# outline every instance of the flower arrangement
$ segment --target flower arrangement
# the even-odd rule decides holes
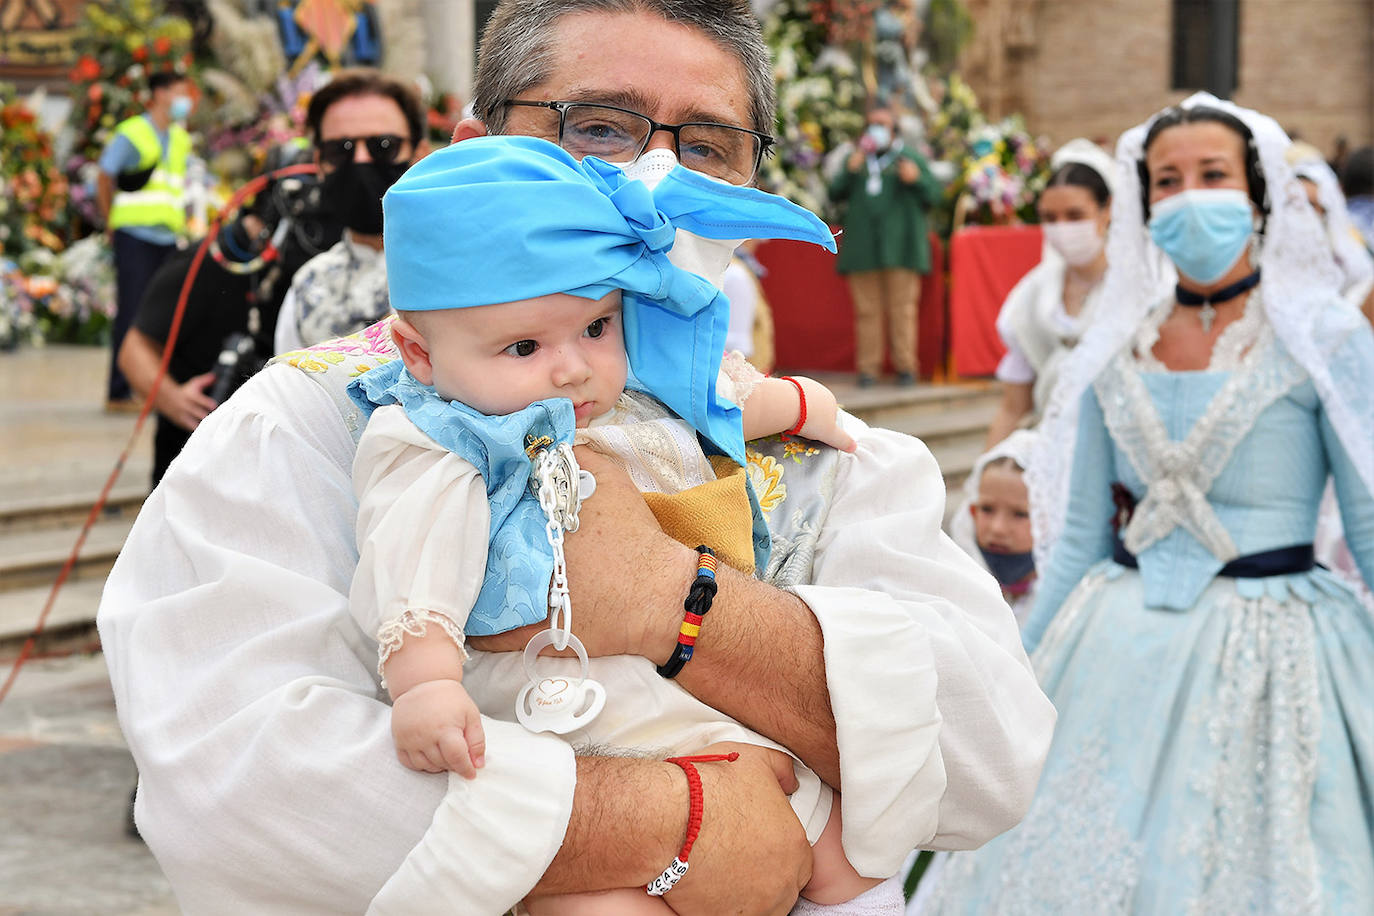
[[[983,126],[974,132],[960,177],[951,188],[951,193],[964,196],[963,221],[981,224],[1001,224],[1036,221],[1035,201],[1049,179],[1049,158],[1043,146],[1032,139],[1019,115],[1006,118],[996,124]]]
[[[59,343],[102,344],[108,341],[115,305],[115,280],[112,256],[102,237],[90,236],[74,244],[59,255],[45,248],[35,248],[16,259],[0,260],[0,348],[12,348],[20,344]]]
[[[8,84],[0,84],[0,148],[8,151],[0,160],[0,253],[16,257],[37,245],[54,252],[63,249],[65,241],[57,232],[66,222],[68,192],[66,179],[55,167],[52,137],[39,127],[36,115]]]
[[[836,8],[853,4],[816,4],[806,0],[780,0],[770,10],[763,24],[764,35],[772,50],[778,94],[775,154],[764,161],[759,183],[824,217],[833,217],[822,165],[831,152],[863,130],[865,91],[858,66],[847,52],[829,42],[835,23]]]
[[[946,218],[954,229],[966,224],[999,224],[1035,221],[1034,202],[1049,178],[1049,159],[1044,143],[1032,139],[1019,115],[988,123],[971,88],[955,73],[936,88],[940,106],[930,122],[929,139],[935,158],[956,164],[955,179],[946,190],[952,208]]]
[[[21,345],[40,345],[43,341],[32,308],[31,300],[21,288],[24,278],[19,274],[15,263],[7,259],[0,259],[0,351],[10,351]]]

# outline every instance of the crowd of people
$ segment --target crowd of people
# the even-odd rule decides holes
[[[156,406],[170,432],[153,490],[109,578],[98,619],[122,725],[140,772],[136,823],[188,911],[900,914],[909,852],[938,850],[909,906],[922,913],[1354,913],[1374,907],[1374,664],[1374,268],[1359,150],[1336,172],[1266,115],[1200,93],[1122,133],[1114,155],[1084,139],[1063,144],[1038,204],[1045,252],[1001,309],[1003,399],[946,535],[943,475],[923,443],[858,421],[813,379],[764,376],[745,359],[772,361],[754,335],[767,309],[744,238],[836,244],[818,218],[754,186],[776,104],[768,53],[747,3],[502,0],[485,29],[471,110],[444,150],[427,149],[412,89],[372,71],[346,71],[315,96],[308,116],[320,229],[284,248],[270,285],[245,267],[270,246],[281,214],[259,206],[225,230]],[[899,386],[913,384],[918,275],[931,269],[924,214],[940,191],[929,164],[897,136],[898,113],[881,102],[830,183],[847,207],[838,263],[855,300],[859,385],[875,385],[888,358]],[[149,284],[118,359],[135,391],[147,392],[188,264],[175,254]],[[228,326],[241,316],[251,302],[259,341],[280,355],[222,402],[207,395]],[[159,134],[125,130],[134,150]]]

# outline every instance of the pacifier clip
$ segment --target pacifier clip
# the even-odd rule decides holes
[[[555,560],[548,599],[551,621],[550,627],[535,634],[524,648],[523,663],[528,682],[516,697],[516,718],[528,731],[565,734],[585,728],[601,711],[605,702],[605,687],[589,677],[589,660],[584,647],[571,630],[572,604],[567,584],[563,534],[578,530],[580,503],[595,491],[595,477],[578,467],[570,443],[554,445],[547,439],[529,443],[527,451],[534,466],[530,484],[546,517],[545,533]],[[536,663],[540,652],[549,645],[560,651],[570,647],[580,662],[580,677],[574,678],[541,676]]]

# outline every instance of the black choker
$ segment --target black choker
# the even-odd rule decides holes
[[[1249,275],[1231,284],[1208,295],[1204,295],[1185,289],[1181,284],[1176,286],[1175,291],[1178,304],[1187,307],[1201,307],[1200,317],[1205,331],[1210,332],[1215,315],[1214,305],[1226,302],[1254,288],[1260,283],[1261,273],[1258,269]]]

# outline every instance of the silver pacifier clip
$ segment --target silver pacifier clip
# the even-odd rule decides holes
[[[567,584],[563,534],[577,531],[581,501],[590,497],[596,486],[593,475],[578,468],[570,443],[541,443],[532,451],[533,473],[531,482],[546,517],[545,535],[553,551],[554,565],[548,600],[552,625],[531,638],[524,651],[524,669],[529,682],[519,693],[516,704],[516,718],[530,731],[564,734],[584,728],[599,714],[605,703],[605,689],[600,683],[588,677],[589,661],[584,647],[571,630],[571,601]],[[550,646],[560,651],[571,646],[580,663],[580,676],[575,680],[564,677],[541,677],[537,669],[539,652]]]

